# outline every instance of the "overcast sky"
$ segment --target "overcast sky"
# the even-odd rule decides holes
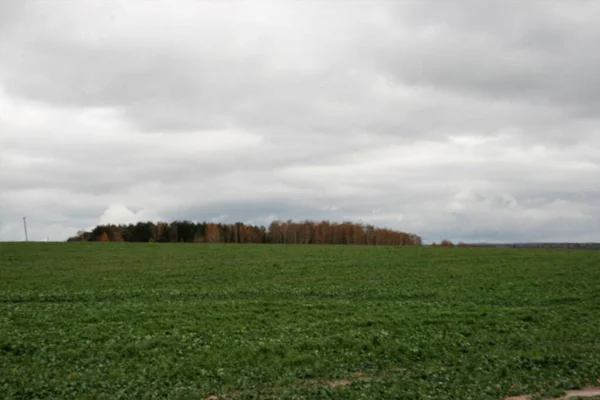
[[[421,234],[425,241],[600,241],[600,2],[596,1],[353,1],[95,1],[5,1],[0,2],[0,240],[23,240],[22,217],[27,216],[31,240],[61,240],[95,224],[182,219],[267,224],[273,219],[318,219],[359,221]]]

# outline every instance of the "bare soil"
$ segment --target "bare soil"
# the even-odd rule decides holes
[[[311,380],[300,386],[308,389],[318,387],[325,387],[334,388],[345,387],[349,386],[354,382],[368,382],[372,380],[372,378],[360,372],[358,372],[353,374],[353,376],[349,378],[340,379],[336,380]],[[227,394],[207,396],[202,400],[223,400],[240,393],[239,391]]]
[[[585,398],[597,396],[600,396],[600,387],[591,387],[578,390],[572,390],[566,391],[565,395],[561,397],[555,398],[550,400],[565,400],[577,398]],[[527,400],[531,399],[534,395],[522,395],[518,396],[507,397],[503,400]]]
[[[325,387],[334,388],[350,386],[354,382],[358,381],[363,382],[367,382],[372,380],[372,378],[360,372],[354,373],[352,378],[348,378],[336,380],[311,381],[310,381],[307,387]]]

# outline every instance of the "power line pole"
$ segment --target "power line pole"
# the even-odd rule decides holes
[[[23,221],[24,227],[25,239],[27,243],[28,241],[28,235],[27,230],[26,217],[23,217]]]

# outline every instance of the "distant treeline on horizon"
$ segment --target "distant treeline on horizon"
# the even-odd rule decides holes
[[[472,243],[467,245],[470,247],[483,247],[506,248],[549,248],[572,249],[600,249],[600,243],[594,242],[586,242],[582,243],[574,242],[525,242],[521,243]]]
[[[122,225],[99,225],[90,232],[81,231],[75,236],[68,239],[68,241],[129,242],[241,243],[307,244],[333,244],[413,246],[422,244],[422,239],[418,235],[385,228],[378,228],[373,226],[349,222],[338,223],[326,221],[312,221],[294,222],[290,220],[285,222],[279,221],[273,221],[268,227],[244,224],[240,222],[231,224],[184,221],[164,222],[141,222],[136,224]]]

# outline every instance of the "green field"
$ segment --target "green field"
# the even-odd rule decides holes
[[[558,394],[563,390],[599,384],[600,375],[600,251],[400,247],[92,243],[30,244],[0,244],[0,398],[56,399],[201,399],[216,394],[229,398],[392,399],[501,399],[506,395],[526,393]]]

